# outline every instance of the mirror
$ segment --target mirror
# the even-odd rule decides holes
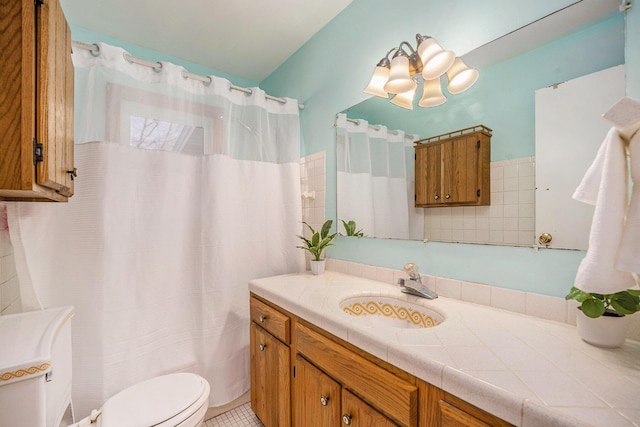
[[[473,207],[444,207],[419,209],[424,218],[424,234],[413,234],[409,238],[439,241],[523,246],[535,246],[535,92],[540,89],[624,63],[624,15],[618,11],[618,1],[583,0],[504,36],[462,56],[466,64],[480,70],[480,78],[472,88],[460,95],[450,95],[444,91],[448,99],[445,104],[431,108],[418,107],[408,110],[392,105],[387,99],[373,97],[342,111],[350,120],[362,119],[372,127],[425,138],[481,124],[493,129],[491,156],[492,196],[491,206]],[[337,219],[343,220],[358,219],[348,217],[351,195],[360,189],[343,185],[337,192]],[[408,238],[402,235],[379,235],[363,226],[363,232],[367,237]],[[336,142],[345,137],[337,125]],[[382,213],[381,222],[389,216]],[[338,158],[338,167],[345,161]],[[574,164],[570,167],[589,167]],[[336,152],[340,155],[341,150],[338,145]],[[407,208],[411,216],[412,205]]]

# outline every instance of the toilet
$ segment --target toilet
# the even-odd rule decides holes
[[[0,316],[0,342],[11,344],[0,352],[0,427],[56,427],[69,424],[71,411],[71,339],[70,320],[73,315],[73,307],[64,307]],[[210,387],[208,382],[197,374],[180,372],[156,377],[135,384],[119,392],[107,400],[100,409],[92,411],[91,415],[70,425],[76,427],[201,427],[207,410]]]
[[[208,382],[203,378],[193,373],[175,373],[152,378],[136,384],[118,393],[106,401],[100,410],[93,411],[91,415],[78,422],[70,427],[148,427],[152,426],[165,427],[195,427],[200,426],[204,419],[208,406],[208,399],[210,388]]]

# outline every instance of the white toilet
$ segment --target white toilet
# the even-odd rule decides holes
[[[71,400],[71,343],[70,320],[73,315],[73,307],[63,307],[4,316],[0,316],[0,342],[12,344],[0,353],[0,427],[58,427],[64,419],[63,425],[67,425]],[[193,373],[174,373],[149,379],[129,387],[113,396],[105,402],[100,410],[94,410],[91,415],[72,425],[72,427],[197,427],[202,424],[207,410],[210,387],[205,379]]]

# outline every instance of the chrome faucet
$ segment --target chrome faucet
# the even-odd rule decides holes
[[[404,271],[408,274],[409,278],[408,281],[402,278],[398,279],[398,284],[402,287],[401,292],[429,299],[434,299],[438,297],[437,293],[431,290],[425,285],[422,283],[418,268],[414,263],[407,263],[404,267]]]

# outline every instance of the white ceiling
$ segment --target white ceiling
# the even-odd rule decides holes
[[[259,83],[271,73],[319,30],[345,8],[353,0],[132,0],[60,0],[69,24],[146,48],[151,49]]]

